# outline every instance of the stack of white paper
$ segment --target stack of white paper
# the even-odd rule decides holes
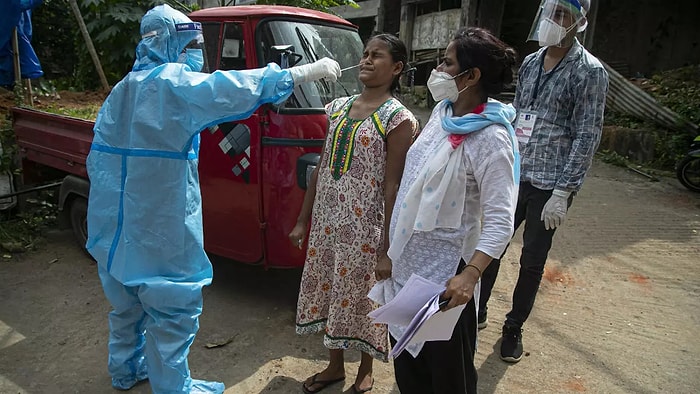
[[[444,312],[440,312],[439,299],[445,288],[417,275],[413,274],[402,288],[391,301],[368,314],[377,323],[383,323],[407,327],[404,334],[401,338],[397,338],[397,342],[390,352],[390,357],[396,357],[409,345],[420,342],[450,339],[458,319],[465,305],[461,305]],[[380,283],[376,286],[384,285]]]

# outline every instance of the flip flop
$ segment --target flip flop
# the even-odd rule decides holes
[[[372,379],[371,385],[369,388],[361,389],[361,390],[356,388],[355,384],[352,385],[352,388],[353,394],[360,394],[368,392],[372,390],[373,389],[374,379]]]
[[[309,389],[304,382],[302,385],[302,389],[304,393],[309,394],[317,393],[321,391],[331,385],[345,380],[345,377],[343,377],[331,380],[317,380],[317,378],[320,373],[313,374],[313,376],[309,386],[320,385],[320,387],[314,390]]]

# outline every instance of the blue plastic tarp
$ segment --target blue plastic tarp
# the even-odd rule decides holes
[[[12,41],[13,31],[16,26],[18,34],[18,46],[20,57],[20,66],[22,78],[32,79],[41,77],[43,74],[39,60],[34,50],[31,45],[32,29],[31,18],[31,10],[41,4],[44,0],[0,0],[3,4],[2,8],[4,12],[0,12],[0,85],[7,86],[13,85],[15,81],[14,70]]]

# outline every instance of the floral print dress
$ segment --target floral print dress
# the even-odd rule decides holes
[[[310,334],[325,330],[324,345],[331,349],[357,349],[383,361],[388,359],[388,336],[386,324],[372,324],[367,314],[377,306],[366,296],[376,282],[374,272],[378,257],[378,251],[383,249],[384,207],[384,183],[387,135],[398,125],[408,119],[416,128],[417,122],[412,113],[397,100],[390,98],[365,119],[352,119],[348,115],[353,102],[358,96],[333,100],[326,108],[329,119],[329,128],[322,161],[319,168],[306,261],[301,281],[297,310],[296,332],[300,334]]]

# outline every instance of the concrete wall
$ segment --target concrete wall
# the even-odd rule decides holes
[[[367,0],[365,1],[358,1],[359,8],[354,8],[350,6],[341,6],[331,7],[331,11],[354,24],[358,26],[358,32],[363,42],[366,42],[373,32],[384,29],[378,27],[378,18],[381,18],[380,12],[381,0]]]
[[[416,17],[414,23],[412,42],[411,46],[413,50],[419,50],[435,48],[445,48],[458,28],[461,15],[461,9],[452,9],[444,11],[421,15]]]
[[[587,48],[626,76],[644,75],[648,76],[656,72],[675,68],[687,65],[700,63],[700,0],[593,0],[598,8],[592,37]],[[537,43],[526,40],[540,0],[506,0],[503,10],[503,17],[500,27],[500,37],[518,51],[520,59],[538,49]],[[490,14],[481,18],[481,24],[494,30],[498,25],[494,14]]]
[[[636,162],[641,163],[651,162],[655,157],[655,151],[656,137],[655,133],[647,130],[634,129],[612,126],[604,126],[598,151],[608,151],[615,152],[624,157],[627,157]]]
[[[633,0],[600,0],[596,26],[592,49],[595,54],[608,62],[618,62],[628,65],[629,73],[633,76],[639,73],[646,76],[658,71],[671,69],[690,64],[700,64],[700,30],[698,26],[700,15],[700,0],[647,0],[643,1]]]
[[[348,20],[355,19],[373,17],[377,17],[378,9],[380,4],[380,0],[367,0],[357,2],[359,8],[355,8],[350,6],[341,6],[331,7],[331,10],[344,18]]]

